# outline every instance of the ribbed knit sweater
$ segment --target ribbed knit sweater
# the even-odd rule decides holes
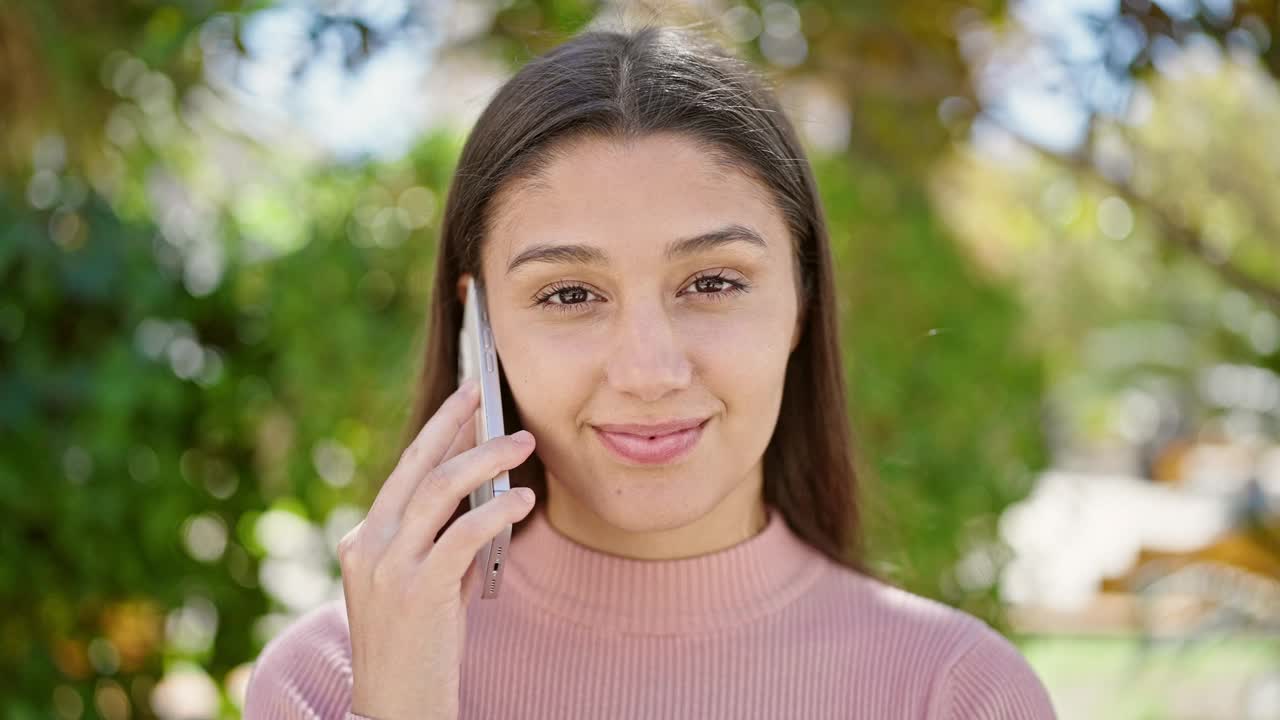
[[[892,587],[834,563],[800,539],[772,507],[764,530],[747,540],[712,554],[673,560],[635,560],[599,552],[561,535],[537,509],[513,542],[497,599],[470,601],[460,685],[461,720],[601,718],[611,720],[666,718],[716,719],[803,718],[1042,720],[1056,718],[1046,689],[1017,649],[983,621],[939,602]],[[243,710],[246,720],[368,720],[350,712],[352,681],[350,641],[344,602],[338,598],[304,614],[266,645],[251,672]]]

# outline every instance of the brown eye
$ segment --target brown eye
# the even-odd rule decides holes
[[[570,283],[556,283],[549,287],[535,298],[535,306],[542,307],[558,312],[577,312],[589,310],[591,306],[590,297],[596,293],[581,285]]]
[[[587,291],[582,288],[570,288],[553,293],[553,297],[558,297],[562,304],[575,304],[585,302],[587,298]]]
[[[722,270],[714,273],[701,275],[693,280],[688,287],[693,288],[690,293],[709,300],[722,300],[746,291],[750,284],[743,280],[735,280],[724,276]]]

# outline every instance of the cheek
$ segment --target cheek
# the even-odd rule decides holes
[[[705,327],[693,328],[688,336],[691,359],[700,370],[702,384],[723,403],[725,440],[734,444],[750,445],[767,439],[775,422],[780,404],[790,352],[790,340],[794,319],[783,318],[780,313],[758,313],[753,316],[705,323]]]
[[[791,323],[779,313],[761,312],[750,313],[745,312],[722,316],[691,317],[683,325],[681,332],[690,357],[697,360],[699,364],[717,368],[718,373],[728,373],[745,378],[762,378],[774,372],[780,364],[784,366],[790,349]]]
[[[582,406],[589,391],[590,378],[594,377],[588,359],[590,355],[581,344],[525,331],[516,338],[509,338],[502,346],[502,367],[516,405],[528,429],[545,428],[561,424],[566,414],[573,415]]]

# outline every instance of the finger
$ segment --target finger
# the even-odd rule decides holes
[[[520,465],[533,451],[534,443],[526,445],[517,441],[516,436],[533,437],[526,431],[519,431],[516,435],[497,438],[465,451],[429,472],[406,505],[400,528],[388,549],[388,554],[396,554],[406,557],[416,557],[429,551],[440,530],[453,514],[458,505],[476,488],[505,471]]]
[[[441,463],[446,462],[462,452],[475,446],[476,426],[480,409],[477,409],[460,429],[442,458]]]
[[[463,576],[461,584],[461,595],[465,606],[475,594],[477,585],[484,579],[477,570],[477,564],[473,561],[469,565]]]
[[[478,385],[472,380],[460,386],[431,417],[403,453],[397,465],[384,483],[368,513],[368,523],[390,533],[398,523],[404,506],[415,491],[420,480],[429,469],[437,466],[460,429],[476,409],[479,399]]]
[[[477,552],[501,532],[506,525],[513,524],[524,518],[534,507],[533,492],[527,488],[519,487],[512,490],[479,507],[464,513],[444,532],[427,557],[431,576],[439,578],[462,578],[468,567],[473,564]]]
[[[480,408],[476,411],[459,430],[442,459],[442,463],[446,462],[461,453],[475,447],[475,430]],[[428,541],[428,546],[419,548],[424,551],[429,548],[429,542],[434,540],[434,531]],[[392,536],[388,535],[385,539],[389,542]],[[412,498],[406,505],[413,503]],[[387,546],[387,541],[382,544]],[[403,511],[401,521],[403,521]]]

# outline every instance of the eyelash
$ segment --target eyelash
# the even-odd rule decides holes
[[[554,312],[569,313],[583,312],[589,303],[585,302],[575,303],[550,303],[551,298],[563,292],[578,289],[595,294],[590,289],[580,284],[571,282],[553,283],[535,298],[535,306],[546,306]],[[747,291],[751,284],[744,281],[731,279],[723,275],[723,270],[708,274],[700,275],[691,280],[690,285],[707,280],[714,280],[726,283],[729,287],[722,291],[716,292],[692,292],[696,295],[707,296],[708,300],[718,302]]]

